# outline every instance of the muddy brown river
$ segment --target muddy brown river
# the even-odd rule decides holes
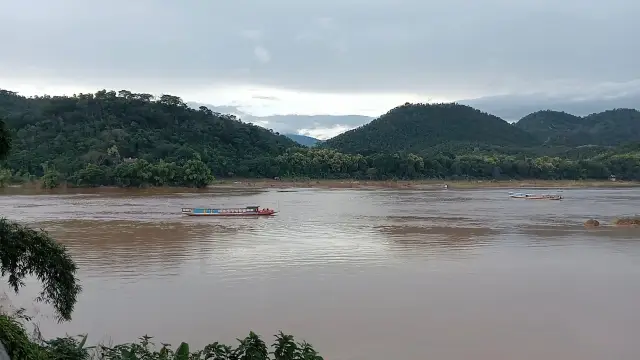
[[[91,341],[129,342],[146,333],[173,345],[184,339],[197,348],[214,341],[232,342],[254,330],[270,344],[279,329],[311,342],[326,359],[355,360],[423,359],[449,360],[488,359],[631,360],[640,358],[640,229],[585,229],[582,223],[590,217],[609,224],[615,217],[640,214],[640,189],[600,190],[563,190],[564,201],[532,201],[509,199],[506,190],[429,191],[363,190],[214,191],[193,193],[164,190],[86,190],[56,194],[35,194],[8,188],[0,196],[0,215],[46,229],[69,248],[80,269],[78,273],[84,288],[70,323],[56,324],[45,306],[31,304],[39,288],[30,282],[25,290],[11,301],[39,314],[35,316],[45,336],[88,333]],[[193,218],[180,215],[180,207],[232,207],[249,205],[278,208],[278,216],[263,218]]]

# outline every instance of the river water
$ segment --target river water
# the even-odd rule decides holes
[[[184,339],[197,348],[214,341],[232,342],[253,330],[264,336],[269,344],[279,329],[312,343],[326,359],[357,360],[418,359],[619,360],[640,358],[640,229],[585,229],[581,224],[590,217],[607,224],[615,217],[639,213],[640,190],[563,190],[564,201],[528,201],[509,199],[505,190],[429,191],[393,190],[322,190],[308,189],[259,191],[223,190],[193,193],[164,190],[79,190],[75,193],[38,194],[8,188],[0,198],[1,215],[46,229],[69,248],[80,269],[79,274],[84,289],[70,323],[55,324],[42,304],[35,307],[44,336],[89,333],[91,341],[127,342],[145,334],[176,345]],[[194,218],[180,216],[181,206],[228,207],[249,205],[278,208],[278,216],[263,218]],[[29,303],[39,289],[31,284],[13,301]]]

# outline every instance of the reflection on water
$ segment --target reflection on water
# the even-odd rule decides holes
[[[44,228],[67,246],[79,265],[83,288],[72,322],[60,325],[45,319],[40,325],[46,336],[88,332],[95,342],[110,336],[115,342],[129,341],[147,333],[164,342],[187,340],[197,347],[217,339],[229,343],[253,330],[268,337],[280,329],[311,341],[327,359],[550,359],[634,359],[640,357],[640,347],[635,339],[640,327],[637,300],[640,296],[640,229],[604,227],[588,230],[581,224],[590,217],[607,223],[617,216],[636,213],[640,195],[637,190],[565,190],[563,201],[531,202],[508,199],[506,191],[321,190],[301,189],[290,191],[203,190],[194,192],[165,189],[130,190],[114,189],[74,190],[37,194],[21,189],[8,189],[0,199],[3,216]],[[201,206],[233,207],[255,205],[280,209],[278,216],[263,218],[183,218],[179,208]],[[28,302],[38,290],[30,285],[16,301]]]

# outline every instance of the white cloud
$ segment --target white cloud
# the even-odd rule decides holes
[[[341,125],[337,125],[330,128],[301,129],[297,131],[299,134],[313,137],[321,140],[325,140],[333,137],[353,128]]]
[[[197,92],[185,92],[183,96],[189,100],[217,105],[233,105],[246,112],[258,116],[267,116],[277,114],[302,114],[309,115],[320,114],[337,115],[358,114],[370,116],[377,116],[396,106],[409,102],[437,102],[450,101],[454,99],[437,99],[418,94],[406,93],[349,94],[315,93],[251,86],[231,86],[222,88],[205,90]]]

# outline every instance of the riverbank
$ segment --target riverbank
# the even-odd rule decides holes
[[[402,180],[396,181],[364,180],[283,180],[259,179],[238,179],[234,180],[217,180],[208,188],[252,188],[259,189],[274,188],[278,189],[297,188],[349,189],[412,189],[419,190],[440,189],[447,188],[452,190],[489,188],[496,189],[531,188],[548,189],[593,188],[621,188],[640,187],[640,182],[617,181],[575,180],[506,180],[502,181],[480,180],[414,180],[406,181]]]
[[[575,180],[456,180],[400,180],[396,181],[388,180],[318,179],[305,179],[301,180],[287,179],[276,180],[270,179],[217,179],[205,188],[201,189],[178,187],[162,187],[158,188],[147,187],[154,190],[167,189],[189,189],[193,191],[233,189],[251,189],[255,190],[276,189],[312,188],[325,189],[395,189],[418,190],[437,190],[446,188],[452,190],[503,189],[563,189],[586,188],[600,188],[607,189],[640,187],[640,181]],[[68,186],[64,183],[55,189],[43,189],[38,181],[29,183],[9,185],[3,188],[9,192],[19,189],[47,193],[77,189],[121,189],[115,186],[84,187]]]

